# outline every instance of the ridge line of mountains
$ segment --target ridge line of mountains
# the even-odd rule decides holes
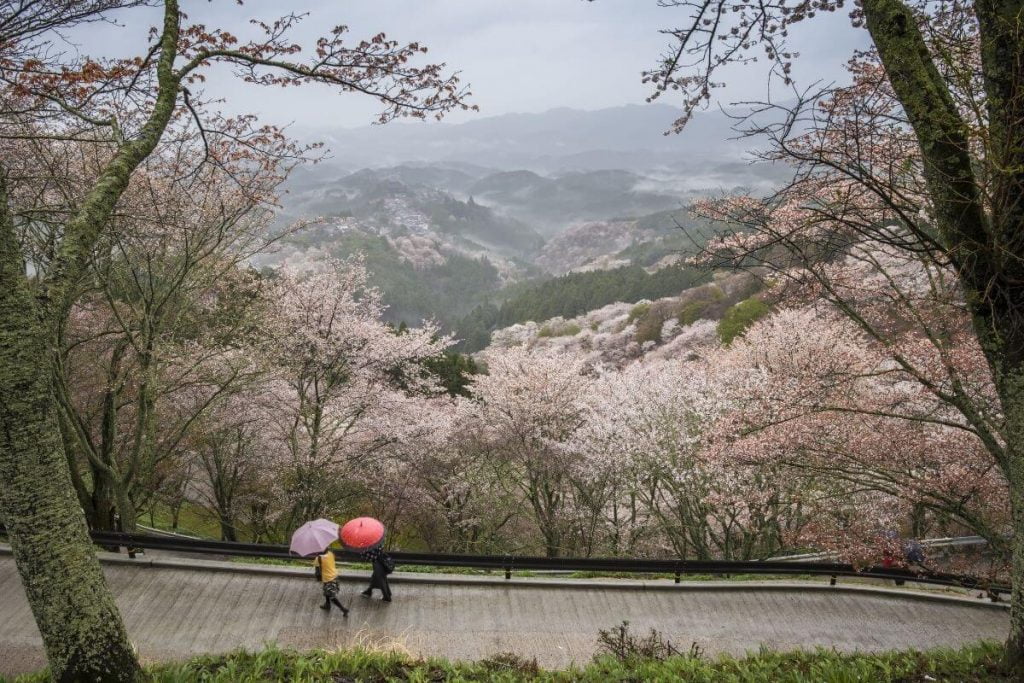
[[[681,136],[662,135],[677,112],[665,105],[619,107],[589,112],[561,108],[540,114],[513,114],[456,124],[401,124],[320,133],[338,156],[329,162],[298,169],[288,181],[279,223],[322,215],[325,222],[286,239],[277,253],[257,264],[309,267],[317,260],[364,253],[372,284],[382,290],[391,322],[415,324],[430,317],[467,342],[466,351],[485,347],[490,330],[537,316],[576,315],[614,301],[671,295],[697,282],[697,276],[681,265],[682,258],[716,229],[688,215],[684,207],[698,197],[736,190],[765,191],[781,181],[782,170],[745,160],[731,127],[735,121],[723,112],[701,113]]]

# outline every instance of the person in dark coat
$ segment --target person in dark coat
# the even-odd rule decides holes
[[[909,539],[904,546],[904,551],[905,559],[908,565],[915,565],[926,571],[930,571],[926,564],[926,558],[924,550],[920,542],[915,539]]]
[[[360,594],[366,597],[371,597],[374,589],[381,589],[383,602],[391,602],[392,596],[387,577],[394,569],[394,562],[381,548],[375,548],[362,553],[362,557],[372,563],[372,574],[369,587]]]

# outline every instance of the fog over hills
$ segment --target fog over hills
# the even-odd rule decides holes
[[[368,194],[402,193],[404,188],[439,190],[465,202],[470,198],[549,237],[578,222],[636,216],[683,207],[695,197],[734,190],[765,191],[783,179],[786,170],[754,162],[745,151],[752,141],[736,139],[735,118],[721,111],[699,112],[682,134],[664,135],[678,111],[666,105],[631,105],[594,111],[561,108],[538,114],[509,114],[457,124],[409,122],[361,128],[299,132],[302,136],[326,142],[333,156],[322,164],[295,173],[284,201],[284,215],[289,218],[346,211],[357,190],[364,200]]]
[[[735,120],[719,110],[697,113],[681,135],[664,135],[679,111],[664,104],[622,106],[592,111],[560,108],[541,113],[513,114],[482,118],[460,124],[405,122],[351,129],[307,129],[295,131],[303,137],[324,141],[334,151],[335,163],[349,170],[416,163],[445,163],[462,170],[473,176],[473,167],[488,167],[500,170],[530,170],[545,174],[573,171],[620,169],[650,174],[656,171],[689,174],[706,186],[717,177],[730,186],[764,174],[762,169],[735,175],[746,166],[744,153],[750,142],[736,139]],[[727,174],[715,171],[725,164]]]
[[[765,192],[784,178],[785,170],[751,162],[745,151],[751,140],[736,140],[735,119],[720,111],[701,112],[681,135],[663,135],[678,113],[671,106],[649,105],[586,111],[563,108],[537,114],[510,114],[457,124],[393,123],[386,126],[306,132],[306,138],[326,141],[334,156],[323,163],[298,169],[289,180],[282,202],[281,222],[323,216],[325,223],[286,240],[263,264],[284,263],[304,267],[323,259],[363,254],[374,285],[383,292],[390,320],[416,323],[431,316],[461,335],[485,344],[491,328],[549,312],[536,302],[549,294],[521,287],[575,272],[579,277],[558,285],[557,298],[579,299],[577,307],[624,297],[674,295],[698,276],[675,266],[672,272],[658,273],[678,263],[710,227],[688,214],[685,207],[695,198],[738,190]]]

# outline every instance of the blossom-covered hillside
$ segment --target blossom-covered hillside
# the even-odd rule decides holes
[[[492,332],[490,350],[520,347],[543,354],[562,353],[585,357],[592,363],[621,366],[640,358],[685,358],[701,354],[704,348],[721,345],[721,332],[729,330],[727,320],[732,312],[743,309],[746,301],[759,301],[761,283],[754,275],[721,273],[712,282],[688,289],[675,296],[632,302],[616,302],[574,317],[556,317],[541,321],[530,321],[506,327]]]

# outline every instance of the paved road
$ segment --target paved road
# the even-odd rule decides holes
[[[831,588],[825,583],[744,582],[694,583],[677,587],[668,582],[612,582],[527,579],[509,582],[490,578],[401,576],[394,582],[395,602],[388,604],[358,597],[362,583],[343,583],[342,600],[353,603],[352,617],[319,611],[319,587],[301,570],[261,567],[244,570],[228,563],[202,562],[204,570],[185,569],[183,561],[161,559],[127,564],[127,559],[103,564],[132,638],[145,660],[181,659],[196,653],[251,648],[273,641],[286,648],[341,647],[355,643],[394,644],[415,653],[470,659],[513,650],[551,667],[586,661],[594,653],[596,632],[628,619],[637,630],[658,629],[684,648],[695,642],[708,653],[727,652],[739,654],[762,645],[783,649],[822,645],[848,651],[952,646],[981,639],[1000,639],[1009,627],[1006,609],[966,598],[914,598],[901,591],[851,586]],[[10,675],[39,668],[44,663],[40,640],[10,555],[0,555],[0,674]]]

